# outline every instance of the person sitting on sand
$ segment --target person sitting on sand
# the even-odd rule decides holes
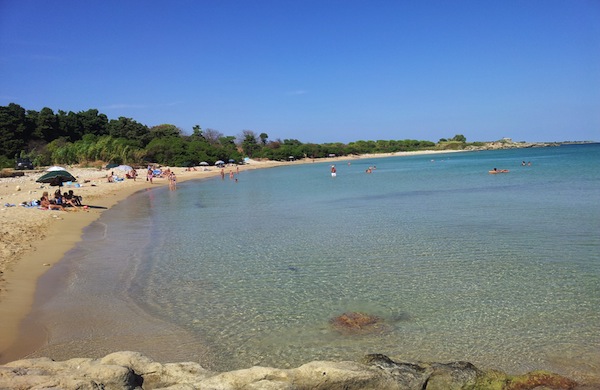
[[[59,188],[56,192],[55,192],[53,201],[50,202],[58,205],[62,205],[63,203],[63,196]]]
[[[68,206],[75,207],[77,206],[73,199],[69,195],[66,191],[64,194],[63,192],[63,205]]]
[[[56,204],[51,203],[48,196],[48,193],[49,192],[45,191],[40,199],[40,205],[43,209],[64,211],[64,207],[62,205]]]
[[[69,190],[68,193],[69,198],[73,200],[74,203],[78,206],[82,206],[81,200],[82,202],[82,196],[79,196],[75,195],[73,190]]]

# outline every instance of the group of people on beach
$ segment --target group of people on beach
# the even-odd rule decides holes
[[[125,180],[123,178],[119,178],[118,175],[115,175],[114,171],[111,171],[110,175],[107,175],[107,180],[110,184],[116,181],[121,181]],[[136,181],[137,175],[137,171],[133,168],[130,170],[125,172],[125,178],[130,179],[134,179],[132,180]]]
[[[238,181],[238,179],[236,178],[234,173],[233,170],[230,170],[229,174],[229,178],[237,183]],[[223,168],[221,168],[220,175],[221,175],[221,179],[224,180],[225,176],[225,169]],[[236,169],[236,174],[240,175],[239,174],[239,166],[237,166]]]
[[[132,168],[132,170],[127,172],[126,173],[125,175],[127,179],[133,179],[135,182],[137,177],[137,172],[135,168]]]
[[[82,197],[74,194],[74,190],[70,190],[67,192],[62,193],[59,187],[54,194],[54,198],[50,199],[48,191],[44,191],[40,200],[39,204],[40,208],[50,210],[57,210],[64,211],[66,207],[78,207],[82,206]]]
[[[175,172],[171,171],[172,170],[168,168],[163,171],[155,169],[155,167],[149,165],[147,168],[147,175],[146,180],[153,184],[153,179],[156,177],[162,178],[166,177],[169,182],[169,189],[172,190],[176,189],[177,182],[177,178]]]

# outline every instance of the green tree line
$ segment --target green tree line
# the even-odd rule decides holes
[[[199,125],[195,126],[191,135],[185,135],[181,129],[169,123],[150,127],[131,118],[121,117],[109,120],[107,116],[96,109],[77,112],[54,111],[46,107],[39,111],[27,110],[15,103],[11,103],[7,106],[0,106],[0,167],[12,167],[16,158],[29,157],[36,166],[63,164],[95,165],[105,163],[144,165],[149,162],[163,165],[180,166],[192,166],[204,161],[212,165],[217,160],[241,162],[244,157],[277,160],[286,160],[308,157],[316,159],[333,155],[340,156],[370,153],[388,153],[438,148],[456,148],[456,144],[464,144],[467,140],[459,134],[449,141],[444,139],[438,144],[430,141],[416,140],[384,140],[318,144],[302,142],[296,139],[270,140],[266,133],[258,134],[251,130],[243,130],[239,136],[227,136],[214,129],[203,130]]]

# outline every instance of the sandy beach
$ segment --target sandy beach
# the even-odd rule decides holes
[[[68,171],[76,177],[78,186],[63,187],[63,190],[73,189],[76,194],[83,197],[83,202],[88,208],[70,208],[66,211],[52,211],[20,206],[23,202],[39,199],[45,190],[52,194],[56,187],[35,182],[45,170],[27,171],[24,176],[11,178],[0,178],[0,319],[0,363],[11,361],[22,357],[44,343],[44,335],[30,340],[29,345],[14,345],[20,330],[22,320],[30,310],[33,302],[38,278],[61,260],[66,252],[80,240],[84,228],[100,217],[101,213],[135,192],[154,186],[168,185],[168,178],[155,178],[152,184],[147,181],[143,171],[136,181],[130,179],[109,183],[107,177],[110,171],[91,168],[67,167]],[[307,159],[290,162],[258,161],[251,160],[249,164],[239,166],[239,171],[317,162],[337,162],[368,158],[380,158],[393,156],[449,152],[423,151],[419,152],[402,152],[391,154],[375,154],[314,160]],[[176,173],[178,182],[207,178],[220,175],[221,170],[216,167],[197,167],[195,171],[182,168],[170,168]],[[237,166],[226,166],[225,173],[236,172]]]

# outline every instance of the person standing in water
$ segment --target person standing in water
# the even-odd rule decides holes
[[[336,177],[337,173],[335,165],[332,165],[331,168],[331,175],[332,177]]]

